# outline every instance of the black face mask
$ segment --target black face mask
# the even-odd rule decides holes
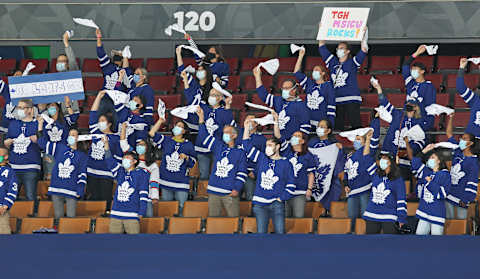
[[[408,112],[415,111],[415,107],[412,105],[406,105],[406,111]]]
[[[121,62],[123,58],[122,56],[118,55],[114,55],[112,59],[114,63],[115,62]]]
[[[205,59],[210,62],[211,62],[212,59],[216,58],[216,54],[212,53],[207,53]]]

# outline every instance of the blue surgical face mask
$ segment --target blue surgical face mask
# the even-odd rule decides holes
[[[345,55],[345,50],[343,49],[337,49],[336,53],[338,58],[340,58],[340,59],[344,57]]]
[[[48,109],[48,113],[50,116],[54,116],[57,112],[57,111],[56,107],[49,107]]]
[[[66,71],[66,63],[62,62],[57,62],[56,64],[56,68],[57,72],[61,72]]]
[[[68,135],[67,142],[69,146],[73,146],[74,145],[76,141],[75,137],[71,136],[69,136]]]
[[[98,127],[100,130],[101,131],[105,131],[107,128],[107,122],[103,121],[99,122],[98,123]]]
[[[355,150],[359,150],[363,146],[361,141],[360,140],[356,140],[353,142],[353,146]]]
[[[325,131],[326,129],[321,127],[317,127],[316,132],[319,137],[321,137],[325,136]]]
[[[290,90],[282,89],[282,98],[286,100],[286,99],[290,98]]]
[[[172,130],[173,135],[176,136],[180,135],[181,134],[183,129],[181,127],[177,126],[175,126]]]
[[[131,165],[131,160],[127,158],[123,158],[122,161],[122,166],[126,169],[130,169]]]
[[[136,149],[137,154],[141,155],[145,154],[146,150],[146,146],[142,145],[138,145],[137,144]]]
[[[292,136],[290,142],[292,146],[294,145],[298,145],[300,140],[301,139],[295,136]]]
[[[229,143],[231,140],[230,134],[228,134],[224,133],[222,137],[222,138],[225,143]]]
[[[132,111],[136,110],[137,108],[137,104],[134,100],[130,100],[128,104],[129,109]]]
[[[133,79],[134,82],[137,83],[140,81],[140,75],[136,74],[134,74]]]
[[[388,164],[389,160],[385,159],[381,158],[383,159],[380,159],[379,164],[380,169],[383,170],[387,169],[388,168]]]
[[[217,103],[217,98],[213,96],[209,96],[208,98],[208,102],[210,106],[215,106]]]
[[[466,141],[462,139],[459,141],[458,147],[459,145],[459,147],[462,151],[466,149],[467,147],[467,141]]]
[[[203,70],[198,71],[196,73],[196,77],[200,80],[201,80],[205,79],[206,75],[206,72]]]
[[[26,117],[25,110],[23,109],[18,109],[17,112],[17,116],[21,119],[25,118]]]
[[[433,170],[436,165],[435,159],[431,158],[429,160],[428,158],[427,165],[428,167]]]
[[[417,79],[420,75],[419,71],[417,69],[413,69],[412,71],[411,69],[411,76],[415,79]]]
[[[312,78],[315,80],[319,80],[321,77],[321,75],[319,71],[313,71],[312,74]]]

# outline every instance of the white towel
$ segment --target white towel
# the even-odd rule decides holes
[[[406,136],[410,139],[408,140],[419,141],[423,141],[425,138],[425,133],[422,128],[418,125],[415,125],[406,132],[405,135]]]
[[[367,128],[360,128],[355,130],[342,132],[339,135],[346,138],[352,142],[355,141],[357,135],[358,136],[362,136],[366,135],[369,131],[373,131],[373,128],[369,127]]]
[[[232,97],[232,94],[226,90],[221,87],[221,85],[216,82],[213,82],[212,85],[213,88],[221,93],[225,96],[228,97]]]
[[[458,145],[456,144],[454,144],[450,142],[440,142],[435,144],[435,148],[445,148],[454,149],[458,148]]]
[[[303,50],[305,50],[305,47],[303,46],[299,46],[295,44],[290,44],[291,53],[293,54],[298,51],[302,49]]]
[[[275,122],[272,114],[269,114],[261,118],[257,118],[251,119],[254,121],[258,123],[259,125],[264,126],[272,124],[276,123]]]
[[[267,61],[259,63],[258,66],[263,68],[271,75],[275,75],[279,67],[279,60],[277,59],[272,59]]]
[[[74,31],[72,30],[67,30],[66,32],[68,36],[68,38],[72,38],[74,35]]]
[[[126,45],[122,51],[122,57],[130,59],[132,55],[130,50],[130,46],[128,44],[127,47]]]
[[[391,123],[391,122],[393,118],[392,116],[384,106],[381,106],[374,109],[379,113],[379,118],[389,123]]]
[[[79,135],[77,140],[78,142],[83,141],[88,141],[93,139],[94,138],[101,138],[105,135],[101,134],[86,134],[84,135]]]
[[[250,107],[262,110],[265,110],[270,112],[274,112],[274,110],[268,107],[261,105],[248,102],[245,102],[245,105],[250,106]]]
[[[183,70],[191,74],[195,73],[196,71],[194,67],[190,65],[189,65]]]
[[[438,49],[438,45],[425,45],[427,53],[429,54],[427,55],[434,55],[436,54]]]
[[[175,31],[182,33],[182,34],[186,34],[186,32],[176,24],[174,24],[169,26],[164,30],[166,35],[171,36],[172,36],[172,30]]]
[[[28,62],[28,64],[27,64],[25,69],[22,74],[22,76],[27,76],[31,70],[32,70],[36,67],[32,62]]]
[[[379,84],[378,79],[376,79],[372,76],[370,80],[370,82],[372,85],[376,85]]]
[[[426,107],[425,109],[428,115],[439,115],[443,113],[445,113],[448,115],[452,114],[454,111],[455,110],[438,104],[431,104],[431,105]]]
[[[182,119],[187,119],[189,113],[194,113],[197,111],[198,105],[188,105],[190,106],[178,107],[174,109],[170,112],[171,114]]]
[[[206,55],[204,53],[197,49],[193,47],[185,45],[180,45],[180,47],[186,49],[190,50],[196,54],[199,58],[204,58]]]
[[[128,94],[125,93],[121,91],[115,90],[106,90],[107,95],[111,98],[114,103],[114,105],[123,104],[124,104],[128,103],[130,99]]]
[[[99,29],[98,25],[96,25],[96,23],[92,20],[90,19],[74,18],[73,17],[73,21],[78,24],[88,27],[95,28],[95,29]]]
[[[476,64],[476,65],[480,63],[480,57],[471,57],[473,58],[469,58],[468,61],[470,61],[475,64]]]

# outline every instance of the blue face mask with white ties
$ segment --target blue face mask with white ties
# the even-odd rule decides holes
[[[229,143],[231,140],[230,134],[223,134],[222,138],[225,143]]]
[[[146,150],[146,147],[143,145],[138,145],[137,144],[136,149],[137,154],[141,155],[145,154]]]
[[[127,169],[130,169],[131,165],[131,160],[127,158],[123,158],[122,161],[122,165],[125,169],[129,170]]]
[[[140,81],[140,75],[136,74],[134,74],[133,79],[134,82],[137,83]]]
[[[427,165],[428,167],[433,170],[435,168],[436,164],[435,159],[431,158],[429,160],[428,158]]]
[[[300,140],[301,139],[295,136],[293,136],[290,141],[290,142],[292,146],[294,145],[298,145]]]
[[[73,146],[75,144],[76,140],[73,136],[68,136],[67,141],[67,142],[69,146]]]
[[[321,76],[320,72],[318,71],[313,71],[312,74],[312,78],[315,80],[319,80]]]
[[[48,109],[48,113],[50,116],[54,116],[57,112],[57,111],[56,107],[49,107]]]
[[[459,147],[462,151],[466,149],[467,147],[467,141],[466,141],[462,139],[459,141],[458,147],[459,145]]]
[[[383,170],[387,169],[388,167],[388,162],[390,162],[386,159],[382,159],[384,158],[380,159],[379,164],[380,169]]]
[[[282,89],[282,98],[286,100],[286,99],[290,98],[290,90]]]
[[[417,69],[413,69],[412,71],[411,69],[411,76],[415,79],[417,79],[420,75],[419,71]]]
[[[182,128],[178,126],[175,126],[172,130],[173,135],[176,136],[180,135],[182,132]]]
[[[356,140],[353,142],[353,146],[355,150],[358,150],[363,147],[362,142],[360,140]]]
[[[130,110],[133,111],[137,109],[137,103],[135,101],[131,100],[132,101],[129,101],[128,105]]]

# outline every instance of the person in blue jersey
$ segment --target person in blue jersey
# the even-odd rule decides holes
[[[470,118],[466,128],[465,132],[474,135],[478,140],[480,137],[480,97],[472,90],[467,87],[465,83],[464,76],[468,62],[467,58],[463,58],[461,59],[456,81],[456,89],[458,93],[468,105],[470,109]]]
[[[426,118],[422,116],[420,107],[416,101],[412,100],[408,100],[404,110],[396,108],[389,102],[387,96],[384,94],[380,83],[372,82],[372,86],[377,90],[379,102],[392,117],[387,133],[384,139],[381,152],[392,154],[399,157],[399,165],[402,176],[404,180],[411,180],[412,176],[410,167],[411,163],[406,152],[406,145],[404,140],[404,136],[409,130],[418,125],[421,130],[425,131],[427,127]],[[426,138],[422,139],[417,138],[408,140],[415,155],[426,146]]]
[[[336,119],[335,124],[336,130],[344,131],[345,127],[345,119],[348,118],[353,129],[361,128],[360,113],[360,107],[362,100],[357,81],[357,73],[366,57],[368,51],[368,47],[367,43],[368,37],[364,36],[361,45],[361,50],[352,59],[350,45],[346,42],[342,42],[337,45],[336,52],[336,56],[330,53],[326,45],[325,41],[319,41],[319,52],[327,67],[330,71],[332,81],[335,93],[336,109]]]
[[[126,134],[127,141],[130,146],[134,146],[138,140],[146,139],[148,132],[148,124],[146,119],[142,117],[142,111],[146,104],[145,96],[141,95],[137,95],[130,100],[127,105],[123,104],[117,104],[114,106],[117,114],[119,128],[123,123],[127,123]]]
[[[6,83],[1,79],[0,80],[0,95],[4,98],[5,102],[5,103],[2,109],[0,125],[0,132],[2,136],[7,134],[10,121],[15,119],[14,111],[15,109],[15,105],[11,102],[9,88],[8,84]],[[18,70],[13,73],[13,76],[22,76],[22,72]]]
[[[342,183],[340,182],[344,180],[344,175],[345,157],[342,144],[328,138],[332,135],[333,129],[332,123],[327,119],[323,119],[318,122],[316,129],[316,137],[312,137],[308,143],[308,147],[311,152],[316,149],[325,147],[335,143],[339,150],[329,189],[321,189],[323,175],[318,166],[314,173],[315,175],[313,194],[315,196],[319,196],[321,203],[325,210],[321,217],[329,217],[330,206],[332,201],[337,201],[340,199],[342,192]],[[317,160],[321,159],[316,156]],[[314,192],[318,189],[318,193]]]
[[[451,180],[451,187],[446,198],[446,219],[467,219],[467,211],[469,204],[473,203],[477,195],[477,191],[479,168],[479,163],[477,155],[479,151],[479,144],[474,135],[466,132],[462,135],[460,140],[458,143],[453,136],[453,123],[454,113],[452,113],[447,120],[446,134],[449,142],[450,142],[459,146],[453,151],[452,164],[450,172]]]
[[[378,141],[380,133],[380,121],[378,118],[374,118],[370,124],[373,129],[363,136],[357,135],[353,143],[354,151],[347,155],[344,171],[345,175],[345,191],[347,194],[348,215],[351,220],[351,232],[355,232],[355,227],[356,219],[361,217],[367,207],[372,185],[372,178],[370,174],[376,165],[373,159],[378,148]]]
[[[60,104],[56,103],[52,103],[48,104],[47,108],[46,113],[53,121],[52,123],[43,122],[43,126],[45,126],[41,128],[45,131],[45,136],[47,136],[50,142],[60,142],[65,144],[68,136],[69,129],[76,124],[79,117],[79,112],[75,113],[72,108],[72,105],[68,96],[65,96],[64,99],[66,109],[68,114],[64,116]],[[52,170],[54,163],[54,157],[46,154],[43,158],[43,172],[46,180],[50,180]]]
[[[265,150],[266,138],[259,130],[259,124],[253,120],[257,117],[253,114],[248,114],[244,120],[248,120],[248,126],[244,126],[243,128],[239,129],[239,134],[242,135],[244,134],[244,130],[247,130],[250,135],[251,143],[252,141],[253,146],[259,150]],[[243,192],[245,196],[245,200],[250,201],[252,200],[254,193],[256,184],[255,169],[255,164],[247,159],[247,163],[248,177],[247,177],[244,185]],[[236,145],[243,147],[243,141],[242,137],[238,137],[236,141]]]
[[[238,136],[238,130],[233,126],[227,125],[223,127],[223,133],[221,141],[208,131],[208,127],[205,120],[205,115],[203,110],[200,105],[197,110],[197,114],[199,119],[199,133],[196,141],[202,144],[205,149],[212,153],[213,157],[213,168],[209,180],[207,189],[208,195],[209,216],[212,217],[220,216],[222,207],[225,209],[228,217],[239,217],[239,195],[241,192],[247,176],[247,169],[246,158],[244,150],[239,148],[235,145],[235,141]]]
[[[307,95],[306,98],[306,105],[310,113],[310,124],[315,128],[318,124],[319,120],[328,119],[334,126],[336,114],[336,109],[335,94],[332,82],[329,80],[327,71],[325,67],[321,65],[315,65],[310,78],[301,71],[302,62],[305,55],[305,50],[300,48],[298,58],[294,70],[294,74],[296,79]]]
[[[87,191],[90,195],[89,199],[94,200],[107,200],[107,211],[110,209],[112,201],[113,183],[113,175],[106,163],[105,148],[103,141],[99,137],[94,137],[90,147],[87,168]],[[110,152],[116,161],[121,161],[123,155],[120,145],[120,137],[113,132],[113,119],[111,114],[99,114],[97,111],[99,107],[100,103],[106,92],[102,89],[98,94],[90,110],[89,127],[90,134],[102,134],[106,135],[109,142]]]
[[[425,130],[431,130],[434,125],[434,116],[426,114],[425,108],[432,104],[436,103],[436,90],[434,85],[429,81],[425,79],[426,68],[423,63],[417,62],[411,63],[414,59],[422,54],[426,51],[426,45],[420,45],[416,52],[407,58],[402,65],[402,75],[405,81],[405,85],[407,94],[406,103],[413,101],[417,102],[420,107],[422,115],[426,120]]]
[[[201,65],[208,65],[212,74],[212,79],[218,83],[224,88],[226,88],[228,84],[230,72],[229,64],[225,60],[223,56],[223,51],[221,46],[215,45],[217,46],[210,46],[206,55],[207,56],[202,59],[195,54],[194,53],[196,63],[200,66]],[[194,47],[194,48],[198,49],[197,45],[188,33],[185,35],[185,39],[189,41],[190,46]]]
[[[48,194],[52,199],[54,211],[54,215],[56,220],[65,216],[65,212],[64,207],[66,207],[66,216],[72,218],[76,216],[76,210],[77,200],[83,197],[85,192],[85,187],[87,180],[87,166],[88,158],[86,154],[79,150],[78,137],[78,130],[74,129],[69,130],[67,139],[65,143],[61,141],[56,142],[52,141],[45,133],[43,119],[39,116],[38,138],[39,136],[38,145],[47,154],[53,157],[54,163]]]
[[[435,144],[430,144],[422,150],[422,155],[428,158],[425,165],[420,157],[414,157],[412,149],[407,140],[406,144],[408,156],[412,161],[412,172],[417,179],[417,193],[420,200],[418,208],[416,212],[416,216],[419,220],[416,231],[416,235],[427,235],[431,233],[433,235],[441,235],[443,234],[446,215],[445,200],[451,188],[451,176],[446,166],[445,160],[439,151],[435,151]]]
[[[10,167],[9,162],[9,151],[7,147],[0,146],[0,184],[2,185],[0,188],[0,234],[11,234],[9,210],[13,205],[17,198],[18,192],[18,183],[16,175],[14,170]]]
[[[366,234],[379,234],[381,231],[384,234],[398,234],[397,225],[401,227],[406,223],[407,209],[405,184],[400,174],[400,171],[392,155],[388,154],[381,154],[378,165],[368,173],[372,176],[372,189],[368,204],[363,216],[366,221]],[[370,148],[366,145],[365,149]]]
[[[193,143],[186,139],[185,136],[188,132],[185,122],[179,121],[177,122],[172,130],[173,137],[165,136],[157,132],[165,121],[161,117],[150,130],[149,135],[153,140],[155,146],[162,151],[162,158],[160,168],[159,186],[161,190],[162,201],[178,200],[179,204],[179,215],[183,214],[184,203],[188,198],[190,188],[189,179],[189,171],[196,163],[196,154]]]
[[[138,167],[139,163],[138,153],[131,151],[124,153],[121,163],[114,159],[109,149],[109,141],[106,136],[102,136],[102,140],[104,144],[106,153],[106,164],[111,171],[115,180],[117,181],[117,187],[114,196],[114,200],[112,208],[110,212],[110,219],[109,232],[113,234],[121,234],[125,232],[128,234],[136,234],[140,233],[140,227],[139,218],[146,216],[147,205],[149,200],[148,198],[149,190],[149,175],[148,171],[142,168]]]
[[[255,163],[255,169],[257,180],[254,196],[252,200],[253,208],[253,212],[256,218],[257,226],[257,233],[267,233],[270,218],[274,224],[275,233],[281,234],[285,233],[285,204],[294,194],[296,189],[294,171],[291,163],[284,157],[280,156],[281,140],[275,137],[267,139],[265,150],[259,150],[253,146],[248,130],[244,130],[243,139],[243,144],[247,159]],[[278,116],[274,113],[274,125],[278,127]]]
[[[10,149],[9,159],[10,165],[15,170],[19,185],[25,186],[26,200],[36,200],[37,186],[37,182],[39,178],[39,173],[41,169],[41,161],[40,150],[37,143],[38,138],[36,134],[38,129],[38,121],[34,117],[34,109],[32,99],[23,99],[25,100],[20,100],[15,110],[18,120],[10,120],[8,131],[4,144]]]
[[[281,86],[282,92],[282,96],[275,96],[267,91],[262,82],[262,73],[260,68],[257,65],[252,71],[256,81],[256,90],[259,97],[264,103],[275,110],[279,117],[279,128],[281,133],[282,139],[290,139],[294,132],[299,131],[308,134],[310,133],[310,115],[305,103],[298,96],[297,83],[292,79],[285,80]]]

